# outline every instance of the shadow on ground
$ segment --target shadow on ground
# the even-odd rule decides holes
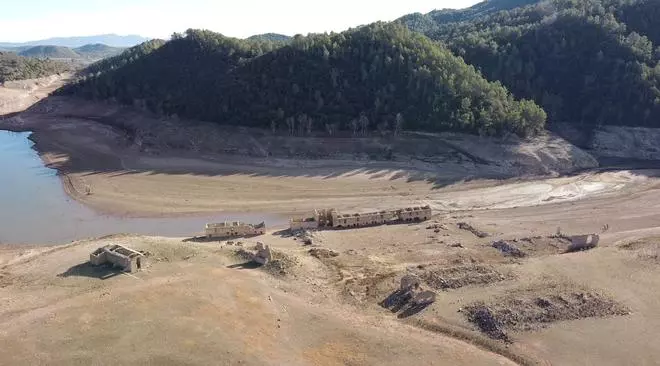
[[[398,313],[397,316],[400,319],[406,318],[418,314],[427,308],[432,303],[426,303],[416,304],[412,302],[413,297],[411,293],[408,291],[397,290],[392,293],[386,298],[379,303],[380,306],[389,310],[393,313]]]
[[[387,179],[393,181],[424,182],[436,189],[477,179],[505,179],[523,175],[543,174],[544,170],[533,164],[505,170],[507,160],[516,163],[520,158],[520,147],[524,140],[515,138],[490,138],[460,134],[441,134],[406,132],[398,136],[375,133],[369,136],[356,137],[345,131],[330,137],[320,131],[308,136],[289,136],[283,131],[273,133],[266,129],[231,126],[208,122],[189,120],[182,121],[108,103],[93,102],[66,96],[51,96],[39,102],[20,114],[23,120],[41,120],[39,129],[48,129],[48,138],[40,137],[39,131],[32,136],[39,150],[55,157],[66,157],[56,167],[66,172],[92,175],[100,173],[122,175],[129,174],[270,177],[302,177],[326,179],[363,175],[371,179]],[[154,157],[163,156],[195,159],[197,163],[191,165],[189,161],[145,162],[136,159],[121,159],[109,150],[132,150],[138,146],[150,151],[143,156]],[[615,169],[626,169],[630,162],[615,164]],[[76,122],[77,129],[70,129],[71,122]],[[91,141],[92,143],[79,144],[74,141]],[[97,148],[106,143],[110,149]],[[44,124],[44,118],[53,123]],[[660,164],[656,163],[650,167],[657,168]],[[251,165],[248,158],[255,158]],[[24,128],[32,128],[28,122]],[[636,167],[642,169],[650,165]]]
[[[103,280],[111,278],[118,275],[123,272],[119,269],[110,265],[93,266],[89,263],[83,263],[74,266],[70,268],[66,271],[62,273],[58,274],[58,277],[68,278],[69,277],[85,277],[101,279]]]
[[[346,132],[330,137],[319,132],[311,136],[290,136],[282,131],[274,134],[266,129],[219,125],[210,122],[190,121],[180,122],[127,107],[121,107],[64,96],[50,96],[19,114],[23,120],[34,120],[40,126],[33,136],[39,150],[55,157],[66,157],[54,167],[69,173],[130,175],[137,174],[197,175],[201,176],[302,177],[327,179],[364,175],[370,179],[403,180],[409,182],[424,181],[438,188],[461,181],[475,179],[474,169],[465,169],[465,163],[487,167],[490,163],[471,154],[449,139],[410,133],[399,136],[375,134],[364,137],[355,137]],[[134,148],[138,145],[148,148],[150,152],[144,156],[157,157],[172,151],[176,156],[200,160],[201,164],[189,164],[185,161],[154,165],[129,159],[123,160],[108,151]],[[503,178],[496,170],[486,169],[478,178],[496,177]],[[310,162],[302,165],[290,163],[301,159]],[[251,165],[244,158],[255,158],[255,164]],[[77,122],[78,129],[70,129],[71,122]],[[41,129],[48,130],[47,137],[39,133]],[[79,144],[74,141],[91,141],[96,143]],[[289,163],[281,164],[281,159],[292,159]],[[103,144],[109,145],[110,149],[98,149]],[[55,122],[46,125],[44,119]],[[24,128],[31,129],[28,122]]]
[[[235,269],[256,269],[262,267],[262,265],[258,263],[251,261],[247,261],[249,262],[240,263],[226,266],[228,267],[226,268]]]

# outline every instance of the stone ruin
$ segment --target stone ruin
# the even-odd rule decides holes
[[[416,206],[397,209],[385,210],[371,212],[349,213],[342,213],[335,209],[327,209],[315,210],[312,216],[304,218],[292,218],[290,221],[290,230],[294,231],[315,229],[327,227],[332,228],[341,228],[362,227],[401,222],[414,222],[425,221],[431,218],[433,214],[432,209],[429,205],[424,206]]]
[[[144,253],[119,245],[107,245],[96,250],[90,254],[90,264],[97,266],[106,264],[110,264],[121,269],[123,272],[133,272],[143,270],[147,265],[147,258]]]
[[[270,249],[268,245],[263,246],[265,245],[259,241],[256,246],[256,252],[250,255],[250,259],[253,261],[262,265],[265,265],[272,260],[272,254]]]
[[[595,248],[598,244],[600,239],[598,234],[589,234],[587,235],[579,235],[570,237],[571,244],[567,251],[572,252],[581,251]]]
[[[497,249],[505,255],[514,257],[519,258],[525,257],[526,255],[523,251],[516,246],[506,241],[502,240],[499,240],[492,243],[492,247]]]
[[[241,237],[242,236],[256,236],[265,234],[266,226],[264,222],[257,224],[250,224],[237,221],[232,222],[214,223],[205,224],[205,234],[207,238]]]

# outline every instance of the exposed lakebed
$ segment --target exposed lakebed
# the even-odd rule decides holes
[[[55,169],[45,167],[37,152],[32,148],[33,144],[28,138],[31,133],[17,133],[0,130],[0,244],[58,244],[80,239],[118,233],[131,233],[149,235],[178,236],[192,236],[201,232],[205,223],[210,221],[241,220],[252,222],[265,220],[267,224],[283,224],[282,218],[251,214],[223,214],[215,216],[168,218],[127,218],[101,214],[81,204],[67,196]]]

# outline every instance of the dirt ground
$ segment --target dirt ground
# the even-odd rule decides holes
[[[49,83],[27,82],[0,88],[0,100],[4,97],[13,108],[1,108],[0,128],[18,131],[32,131],[37,150],[48,165],[59,169],[65,189],[73,198],[100,211],[127,216],[154,216],[226,212],[305,213],[317,207],[335,207],[341,209],[388,207],[425,203],[440,209],[465,209],[473,207],[504,207],[579,198],[587,194],[599,194],[618,190],[637,181],[635,175],[615,174],[554,179],[542,183],[522,181],[505,189],[500,188],[502,180],[541,175],[550,177],[596,167],[597,163],[593,157],[556,136],[546,135],[526,141],[519,141],[514,137],[491,139],[465,135],[409,133],[399,137],[373,136],[364,138],[311,136],[292,137],[266,131],[229,127],[194,121],[181,121],[152,115],[137,109],[46,94],[67,80],[57,79]],[[482,187],[456,200],[451,192]],[[15,115],[9,114],[27,106],[27,110]]]
[[[480,142],[466,137],[423,137],[444,145],[438,159],[402,152],[393,160],[347,158],[347,151],[321,159],[286,157],[279,147],[268,147],[269,137],[256,137],[249,150],[273,152],[265,155],[169,148],[150,145],[149,128],[137,132],[130,126],[119,127],[115,107],[94,105],[71,106],[72,101],[54,98],[0,122],[0,127],[31,131],[44,160],[60,170],[65,190],[78,200],[99,210],[131,216],[176,215],[223,211],[232,212],[306,213],[317,206],[359,210],[425,203],[435,208],[436,216],[428,222],[309,233],[312,245],[278,226],[257,238],[205,242],[176,238],[118,235],[51,247],[0,247],[0,364],[42,364],[263,365],[512,365],[659,365],[660,298],[653,289],[660,288],[660,209],[658,171],[579,171],[593,166],[583,154],[554,140],[506,146],[484,141],[482,151],[473,146]],[[107,244],[121,244],[150,253],[150,267],[133,275],[87,265],[90,251]],[[420,276],[423,288],[437,292],[436,302],[426,307],[391,307],[388,302],[406,273]],[[277,264],[258,268],[236,255],[260,241],[277,251]],[[556,234],[601,234],[599,246],[586,252],[566,253],[567,243]],[[514,257],[492,246],[502,239],[523,253]],[[489,309],[478,316],[499,332],[490,332],[474,319],[476,305]],[[136,113],[132,126],[150,118]],[[285,140],[291,150],[299,149],[292,139]],[[232,140],[245,134],[231,130]],[[543,178],[529,176],[544,172]]]
[[[0,358],[3,364],[47,364],[51,365],[106,364],[200,365],[205,364],[286,365],[326,365],[367,364],[397,365],[418,363],[444,365],[468,364],[472,365],[513,364],[504,357],[446,336],[427,336],[425,331],[400,323],[386,314],[355,315],[354,309],[321,292],[321,286],[306,285],[304,270],[324,272],[322,265],[302,257],[300,267],[295,269],[296,277],[274,277],[265,272],[233,266],[242,262],[232,255],[233,249],[214,244],[185,243],[174,239],[125,236],[83,242],[49,251],[4,268],[0,282],[0,346]],[[85,258],[98,245],[118,243],[150,251],[153,263],[148,270],[131,275],[114,273],[86,265]]]
[[[584,365],[657,364],[658,343],[653,341],[660,326],[660,303],[653,289],[660,287],[660,271],[657,239],[660,235],[656,188],[619,197],[595,198],[542,206],[440,213],[428,222],[354,229],[311,232],[312,245],[304,245],[302,239],[277,228],[260,237],[227,241],[197,242],[182,238],[142,237],[126,235],[87,240],[62,247],[40,248],[3,248],[0,253],[0,359],[10,364],[85,364],[94,363],[191,364],[273,364],[312,365],[357,364],[438,364],[442,365],[539,364]],[[90,251],[105,244],[121,244],[151,253],[148,270],[128,275],[86,265]],[[421,276],[423,287],[438,292],[436,303],[421,309],[387,309],[379,305],[398,288],[399,279],[408,272]],[[599,232],[604,224],[609,225],[596,249],[571,254],[556,249],[557,243],[550,239],[560,225],[563,233]],[[470,319],[469,309],[476,304],[485,304],[502,319],[507,341],[492,338]],[[280,265],[258,269],[234,253],[252,248],[258,240],[275,248]],[[509,257],[490,245],[501,238],[519,245],[530,256]],[[460,225],[466,223],[489,236],[481,238]]]

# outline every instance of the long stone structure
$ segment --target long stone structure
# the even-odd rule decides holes
[[[205,229],[205,235],[209,238],[219,237],[217,238],[228,237],[255,236],[265,234],[266,228],[265,223],[255,224],[249,224],[238,221],[233,222],[215,223],[206,224]]]
[[[295,218],[290,220],[290,229],[293,231],[328,227],[333,228],[342,228],[361,227],[379,225],[400,222],[405,222],[424,221],[430,219],[432,215],[432,208],[428,206],[416,206],[397,209],[358,213],[343,213],[333,209],[315,210],[313,216],[304,218]]]

